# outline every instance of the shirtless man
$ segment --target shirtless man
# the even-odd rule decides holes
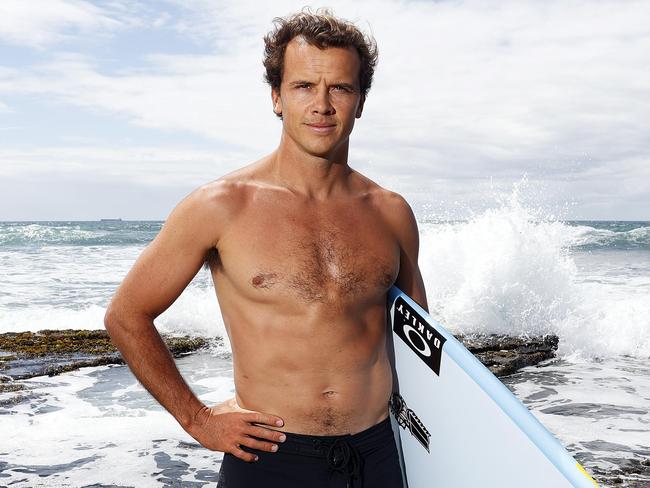
[[[348,146],[355,119],[360,118],[376,62],[375,44],[352,25],[324,11],[302,12],[286,19],[276,19],[275,30],[266,37],[265,65],[275,114],[282,118],[283,130],[278,149],[260,160],[195,190],[172,211],[159,234],[139,257],[110,302],[105,319],[106,328],[136,377],[194,439],[209,449],[224,452],[219,485],[226,488],[351,486],[379,488],[403,486],[388,411],[393,379],[386,344],[387,327],[386,294],[393,282],[425,307],[425,292],[418,264],[418,228],[411,209],[402,196],[384,189],[348,166]],[[178,298],[207,259],[226,328],[231,341],[236,397],[209,408],[196,397],[181,376],[152,322]]]

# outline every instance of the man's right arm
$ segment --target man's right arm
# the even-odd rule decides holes
[[[113,341],[134,374],[143,385],[177,420],[183,428],[207,448],[231,453],[247,461],[254,460],[254,456],[242,450],[241,445],[269,451],[273,451],[271,443],[255,440],[252,436],[280,441],[280,433],[261,427],[265,425],[281,426],[281,419],[276,416],[242,410],[232,400],[209,409],[196,397],[180,374],[170,353],[152,322],[174,302],[200,269],[209,250],[216,247],[225,222],[232,218],[238,203],[236,193],[224,183],[218,182],[202,187],[187,196],[171,213],[157,236],[140,255],[116,292],[106,311],[105,326]]]

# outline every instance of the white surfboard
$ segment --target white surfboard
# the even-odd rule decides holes
[[[401,459],[407,488],[593,488],[598,485],[553,436],[501,382],[457,340],[409,297],[395,286],[389,291],[388,304],[394,354],[394,393],[391,400],[391,417]]]

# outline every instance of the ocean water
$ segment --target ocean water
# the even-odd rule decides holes
[[[513,199],[463,221],[420,220],[421,244],[420,262],[432,314],[455,333],[506,333],[523,337],[551,333],[560,336],[558,357],[537,367],[527,368],[503,380],[604,487],[650,487],[650,425],[650,222],[563,221],[544,217]],[[29,399],[17,404],[0,406],[0,486],[126,486],[149,487],[174,486],[209,486],[215,481],[222,455],[202,448],[151,398],[124,366],[87,368],[55,377],[39,377],[24,381],[31,388]],[[121,222],[0,222],[0,332],[64,328],[101,329],[105,307],[115,289],[141,251],[161,229],[161,221]],[[202,269],[182,295],[155,323],[160,332],[223,338],[224,329],[210,276]],[[233,396],[232,369],[227,340],[223,346],[178,359],[179,368],[196,393],[209,405]],[[0,405],[9,395],[0,393]]]

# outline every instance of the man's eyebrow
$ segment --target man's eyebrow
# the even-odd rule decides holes
[[[356,91],[357,89],[354,84],[352,84],[344,82],[336,82],[331,84],[331,86],[339,86],[348,89],[352,91]],[[315,83],[305,80],[297,80],[289,83],[290,86],[302,85],[305,84],[309,85],[313,85]]]
[[[347,83],[343,82],[339,82],[341,83],[333,83],[333,86],[338,86],[349,89],[353,91],[355,91],[358,89],[352,84]]]

